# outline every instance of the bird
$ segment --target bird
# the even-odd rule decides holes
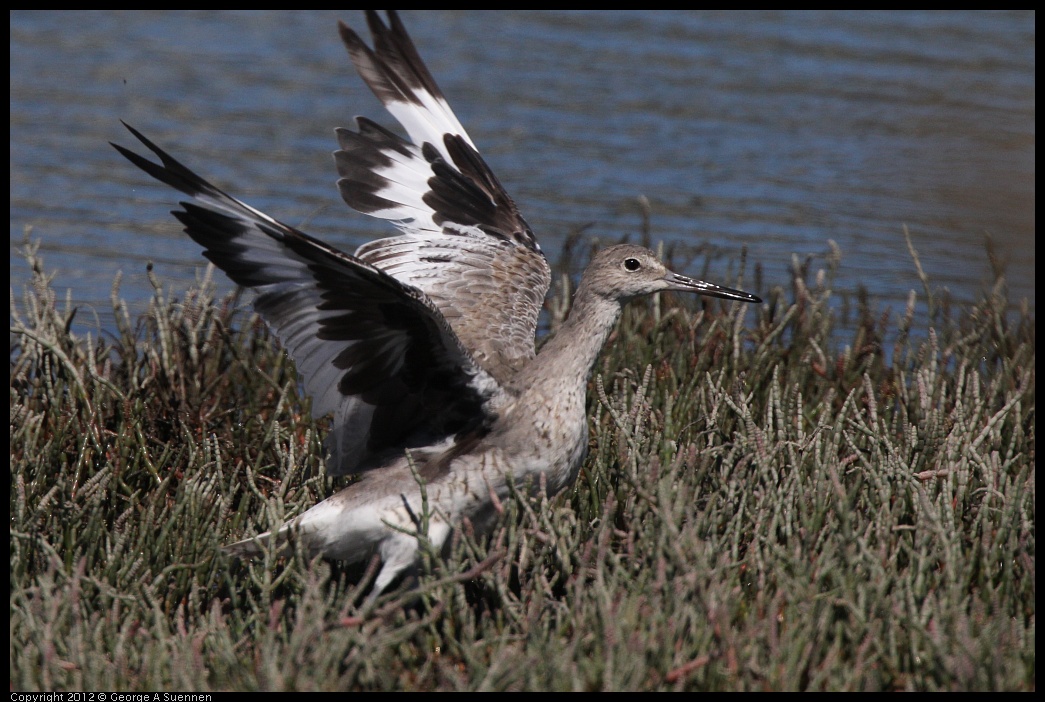
[[[551,497],[574,483],[588,449],[587,383],[596,359],[629,299],[664,291],[688,292],[744,303],[761,303],[757,295],[673,273],[648,248],[623,243],[596,252],[579,280],[568,317],[538,352],[535,343],[538,318],[552,279],[549,266],[533,232],[456,117],[395,12],[366,11],[372,46],[339,20],[339,34],[360,77],[407,133],[405,138],[367,118],[356,116],[354,129],[336,128],[339,149],[333,153],[341,197],[353,210],[392,223],[399,233],[366,243],[349,255],[236,199],[190,170],[131,126],[123,124],[159,162],[113,143],[117,151],[146,173],[190,197],[172,212],[209,260],[238,285],[257,291],[254,306],[294,361],[316,418],[334,414],[324,446],[327,474],[357,476],[348,486],[272,531],[224,547],[231,556],[250,559],[273,547],[286,554],[294,537],[307,555],[358,564],[377,556],[381,563],[367,599],[372,601],[398,579],[417,574],[425,541],[438,552],[466,519],[477,533],[490,532],[498,517],[496,506],[518,485],[542,486]]]

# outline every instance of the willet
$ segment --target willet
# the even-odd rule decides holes
[[[282,544],[292,529],[308,553],[354,563],[378,554],[382,562],[370,598],[418,562],[424,485],[428,542],[440,550],[454,527],[467,518],[478,532],[490,529],[495,520],[494,505],[509,494],[509,481],[543,483],[551,496],[573,483],[587,450],[586,384],[598,354],[629,298],[661,291],[681,291],[746,302],[761,302],[757,296],[672,273],[646,248],[621,244],[598,252],[582,275],[567,321],[537,354],[534,344],[538,315],[550,284],[550,270],[531,229],[458,122],[394,12],[387,27],[374,11],[367,12],[373,50],[343,23],[339,33],[360,76],[407,132],[409,141],[360,116],[355,131],[337,129],[340,150],[334,154],[342,197],[353,209],[395,224],[400,235],[363,244],[354,255],[345,254],[239,201],[202,179],[128,125],[128,129],[160,159],[158,164],[115,144],[118,151],[147,173],[193,198],[174,213],[208,258],[237,284],[257,290],[255,306],[295,361],[317,417],[333,412],[326,463],[329,474],[361,474],[356,482],[287,523],[276,534]],[[269,532],[226,547],[236,557],[259,554],[273,535]]]

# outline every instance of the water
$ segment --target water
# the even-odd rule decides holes
[[[705,256],[686,270],[730,286],[742,246],[763,268],[763,289],[788,284],[791,256],[822,258],[831,238],[844,254],[835,286],[844,297],[862,286],[898,315],[911,289],[923,293],[902,234],[907,224],[932,284],[962,302],[976,300],[990,276],[983,238],[989,232],[1007,263],[1011,299],[1034,301],[1034,14],[1025,12],[648,12],[406,12],[403,20],[455,111],[554,259],[566,237],[577,230],[612,241],[642,229],[641,195],[650,201],[653,240],[704,247]],[[335,30],[338,17],[363,30],[361,13],[343,13],[133,12],[15,12],[10,14],[11,277],[16,296],[29,274],[18,252],[26,226],[41,240],[47,269],[58,269],[55,285],[82,307],[79,322],[111,325],[108,298],[116,271],[123,271],[121,294],[139,311],[150,298],[146,262],[178,293],[196,279],[205,260],[169,214],[179,196],[124,161],[106,142],[137,146],[118,120],[132,124],[206,178],[267,213],[346,250],[395,230],[350,211],[336,194],[333,127],[350,126],[357,113],[394,125],[354,72]]]

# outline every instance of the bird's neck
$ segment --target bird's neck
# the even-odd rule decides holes
[[[536,374],[529,379],[531,385],[551,383],[563,386],[584,386],[598,356],[621,313],[621,304],[617,301],[589,293],[581,284],[568,317],[552,338],[541,349],[531,367]]]

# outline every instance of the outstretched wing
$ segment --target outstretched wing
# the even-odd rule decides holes
[[[480,366],[503,384],[534,355],[534,339],[538,316],[550,283],[550,270],[533,233],[456,118],[395,13],[390,11],[388,27],[373,10],[366,12],[373,41],[373,50],[349,27],[339,23],[342,38],[361,77],[408,133],[409,141],[365,118],[357,118],[358,131],[337,129],[341,149],[335,153],[342,198],[357,211],[393,222],[402,235],[368,243],[358,249],[355,256],[426,292]]]
[[[360,259],[337,250],[233,198],[191,171],[128,125],[129,131],[160,159],[158,164],[114,143],[114,148],[152,177],[194,198],[172,213],[184,224],[186,233],[205,248],[204,255],[238,284],[258,290],[255,308],[271,327],[296,363],[317,417],[335,413],[327,447],[331,457],[327,469],[334,474],[359,472],[377,466],[385,457],[411,447],[430,446],[456,434],[480,432],[494,420],[490,402],[502,392],[497,382],[474,361],[428,296],[421,290]]]

